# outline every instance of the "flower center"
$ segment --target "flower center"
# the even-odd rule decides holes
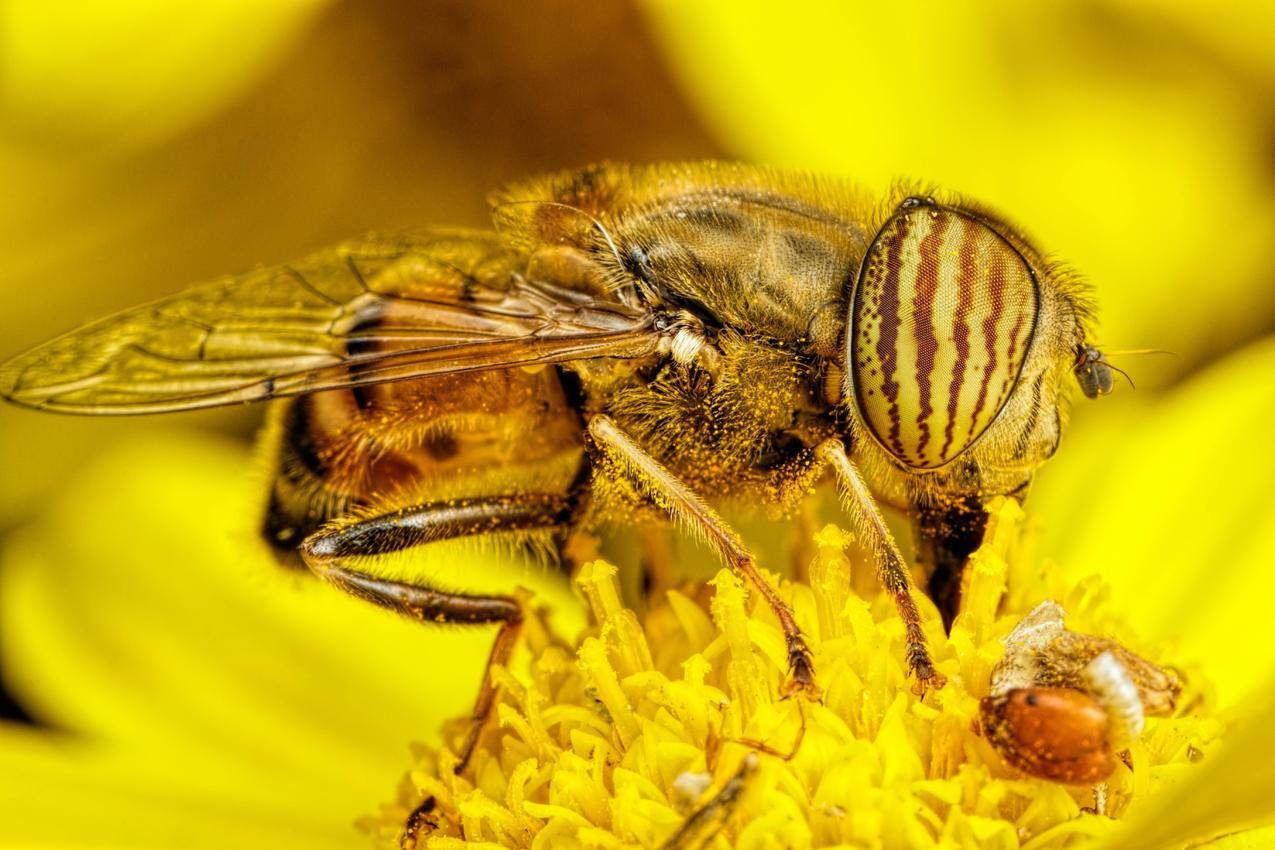
[[[1175,780],[1201,756],[1220,728],[1207,714],[1198,676],[1187,677],[1175,715],[1147,719],[1145,729],[1116,757],[1111,774],[1098,784],[1066,785],[1028,776],[1011,767],[984,733],[978,711],[1012,628],[1043,599],[1056,599],[1068,611],[1068,629],[1130,638],[1104,609],[1105,593],[1096,577],[1067,586],[1057,571],[1028,564],[1018,551],[1023,513],[1012,500],[994,504],[985,540],[966,568],[961,610],[948,637],[926,601],[927,633],[947,686],[917,698],[907,680],[904,630],[889,599],[874,592],[870,565],[850,563],[849,535],[830,525],[818,534],[808,582],[780,581],[814,652],[822,702],[780,698],[787,658],[783,635],[766,604],[752,598],[734,575],[724,570],[706,586],[669,591],[641,616],[621,603],[614,566],[596,560],[576,577],[593,615],[594,627],[573,647],[555,638],[539,615],[530,616],[524,634],[532,659],[521,673],[493,670],[502,691],[500,704],[465,772],[455,775],[456,754],[448,746],[422,748],[396,799],[362,824],[389,847],[460,847],[469,842],[508,847],[815,847],[832,846],[1054,848],[1104,834],[1162,784]],[[445,737],[459,747],[468,721],[458,721]]]

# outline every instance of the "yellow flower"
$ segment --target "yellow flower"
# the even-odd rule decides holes
[[[733,573],[721,571],[698,601],[674,589],[640,618],[620,602],[614,567],[600,561],[586,565],[577,578],[597,625],[573,650],[536,622],[528,638],[535,661],[526,680],[500,670],[504,698],[497,712],[499,729],[488,732],[465,773],[456,776],[454,751],[426,749],[395,803],[366,824],[390,846],[398,845],[413,810],[428,800],[419,844],[440,850],[463,843],[556,848],[659,847],[676,837],[677,847],[799,848],[841,846],[934,847],[1062,847],[1078,837],[1107,836],[1124,815],[1137,811],[1164,785],[1190,780],[1194,761],[1206,757],[1220,728],[1207,705],[1205,678],[1193,674],[1181,699],[1187,713],[1152,722],[1103,789],[1102,814],[1085,812],[1096,805],[1092,787],[1070,787],[1018,776],[976,730],[979,703],[1010,628],[1043,598],[1056,598],[1070,612],[1069,629],[1098,633],[1119,632],[1101,581],[1066,584],[1054,569],[1041,571],[1018,551],[1022,511],[1013,500],[996,504],[984,545],[972,558],[963,608],[948,640],[936,640],[936,660],[949,685],[921,700],[910,692],[904,661],[905,633],[888,596],[852,592],[872,583],[872,569],[846,559],[848,535],[831,525],[819,533],[809,584],[784,582],[782,588],[809,636],[825,696],[818,705],[779,697],[787,662],[783,637],[766,604],[750,597]],[[930,608],[931,637],[936,637],[936,613]]]
[[[0,568],[0,661],[21,702],[59,732],[0,725],[0,847],[346,847],[365,843],[351,823],[392,798],[394,781],[409,764],[407,741],[427,740],[406,797],[386,810],[380,825],[390,839],[424,790],[440,792],[439,814],[477,804],[476,825],[510,807],[509,788],[524,789],[519,823],[573,821],[565,812],[578,806],[615,834],[605,815],[618,799],[626,830],[647,825],[651,842],[667,836],[743,769],[750,747],[728,739],[757,738],[785,750],[799,729],[798,703],[774,700],[778,642],[767,615],[750,610],[734,578],[722,575],[711,589],[659,604],[638,624],[616,607],[604,566],[585,573],[591,605],[611,621],[583,645],[584,666],[549,632],[528,634],[540,674],[528,676],[525,650],[505,678],[509,693],[470,777],[492,805],[483,807],[461,781],[430,770],[442,722],[468,712],[491,635],[418,628],[313,582],[282,575],[253,541],[261,490],[241,448],[162,430],[142,433],[66,484],[38,519],[10,537]],[[1258,501],[1264,468],[1254,465],[1216,494],[1213,511],[1197,512],[1192,533],[1218,542],[1225,527],[1254,566],[1239,586],[1200,589],[1196,569],[1167,546],[1154,554],[1165,585],[1195,596],[1219,616],[1132,628],[1155,620],[1121,570],[1138,564],[1096,563],[1105,580],[1083,580],[1045,565],[1040,555],[993,536],[973,576],[972,617],[947,642],[932,634],[949,685],[918,704],[898,669],[897,625],[861,561],[850,566],[851,593],[828,594],[829,575],[842,569],[839,534],[823,533],[813,588],[790,589],[818,646],[825,703],[808,707],[804,745],[791,762],[763,754],[744,780],[723,832],[741,846],[772,826],[790,835],[893,830],[900,847],[919,834],[952,847],[973,841],[1009,847],[1110,833],[1110,847],[1165,847],[1254,825],[1275,817],[1275,704],[1269,687],[1271,643],[1255,628],[1241,647],[1214,638],[1238,633],[1227,613],[1257,608],[1269,593],[1269,505]],[[1047,595],[1064,603],[1074,628],[1107,631],[1154,660],[1182,666],[1193,689],[1220,678],[1226,731],[1215,743],[1216,720],[1189,716],[1152,722],[1112,781],[1107,810],[1124,815],[1127,829],[1078,810],[1093,803],[1089,791],[1013,777],[968,727],[1001,637],[1017,613]],[[1247,403],[1228,406],[1227,429],[1255,428],[1270,412],[1275,347],[1264,346],[1220,367],[1177,395],[1072,441],[1041,479],[1095,481],[1086,464],[1128,431],[1152,435],[1158,455],[1179,456],[1218,428],[1211,410],[1184,423],[1187,407],[1243,393]],[[600,788],[566,746],[534,753],[563,778],[538,788],[524,763],[535,746],[570,728],[606,741],[619,758]],[[1092,547],[1119,548],[1156,530],[1082,510],[1063,528]],[[1138,482],[1160,474],[1129,453],[1109,471],[1109,483],[1152,503],[1173,499]],[[460,566],[511,587],[531,579],[496,557],[469,556]],[[1251,662],[1264,686],[1240,688],[1226,659],[1197,652],[1199,646],[1224,648]],[[1013,591],[993,619],[989,612],[1002,563]],[[545,581],[535,600],[569,612],[561,587]],[[1260,847],[1263,833],[1247,832],[1216,846]],[[693,736],[686,720],[698,695],[704,721]],[[601,714],[573,683],[589,683],[608,714]],[[736,657],[757,676],[728,678]],[[1064,518],[1028,507],[1029,523]],[[1020,522],[1006,505],[997,534]],[[1206,754],[1198,764],[1183,758],[1192,742]],[[1243,509],[1253,521],[1236,528],[1229,517]],[[711,762],[707,729],[720,731]]]
[[[403,747],[468,709],[491,636],[421,629],[279,571],[253,542],[259,492],[241,448],[132,421],[93,426],[5,410],[0,511],[7,535],[0,570],[0,666],[22,703],[51,729],[0,724],[0,847],[342,847],[363,843],[349,822],[383,802],[407,760]],[[1269,162],[1270,4],[1242,3],[1224,13],[1178,0],[1055,2],[1022,9],[988,3],[927,9],[820,4],[650,3],[671,61],[734,155],[838,172],[878,186],[899,173],[933,179],[1004,205],[1099,284],[1109,345],[1170,347],[1183,356],[1137,370],[1183,374],[1269,327],[1272,195]],[[338,207],[349,221],[479,220],[481,187],[429,169],[457,161],[425,125],[406,127],[393,103],[418,103],[417,75],[343,132],[328,119],[334,105],[379,101],[305,65],[280,93],[242,103],[322,5],[214,3],[190,19],[155,1],[72,15],[16,3],[0,11],[6,141],[0,153],[10,204],[5,336],[15,345],[127,301],[144,278],[164,292],[171,284],[138,268],[225,270],[311,242]],[[1040,477],[1028,508],[1033,551],[1009,558],[1017,571],[1057,556],[1044,585],[1070,603],[1077,626],[1108,622],[1115,635],[1217,687],[1216,703],[1228,730],[1197,765],[1165,750],[1173,735],[1212,736],[1212,720],[1153,723],[1113,808],[1128,816],[1107,847],[1158,847],[1245,828],[1275,817],[1275,641],[1267,637],[1275,540],[1269,425],[1275,417],[1275,346],[1267,340],[1165,398],[1121,396],[1080,412],[1059,457]],[[707,800],[737,789],[722,835],[802,828],[897,829],[908,844],[918,821],[928,840],[1013,845],[1088,838],[1112,824],[1073,811],[1085,793],[1008,776],[967,728],[934,730],[966,713],[1011,615],[1031,600],[1013,597],[980,634],[940,644],[953,684],[919,706],[892,677],[893,651],[872,654],[856,685],[878,702],[843,712],[836,693],[809,711],[806,747],[792,762],[765,755],[749,768],[745,745],[720,741],[713,770],[678,772],[662,805],[638,779],[630,818],[669,832]],[[726,577],[715,595],[660,602],[640,623],[664,690],[696,681],[670,658],[705,656],[702,686],[754,696],[747,734],[790,740],[793,704],[764,700],[770,681],[719,681],[742,621],[761,673],[774,676],[773,637]],[[783,781],[819,757],[818,744],[881,768],[837,780],[858,808],[792,811],[803,790]],[[637,668],[605,628],[577,668],[569,647],[532,633],[528,643],[564,664],[544,692],[573,706],[567,683]],[[844,611],[805,588],[792,590],[823,638],[857,609],[865,634],[897,638],[861,562]],[[532,582],[515,564],[453,549],[432,559],[505,588]],[[1018,787],[1025,810],[945,808],[937,789],[974,774],[972,797]],[[520,740],[516,717],[545,679],[527,679],[526,656],[510,671],[506,721],[487,741]],[[493,803],[474,816],[498,819],[511,785],[535,778],[493,760],[476,785]],[[31,500],[89,453],[66,451],[70,434],[86,445],[131,434],[62,486],[49,506]],[[397,80],[372,60],[396,63],[391,35],[356,26],[368,78]],[[1275,847],[1275,833],[1254,830],[1208,843],[1212,848]],[[667,784],[660,760],[696,757],[678,746],[630,757]],[[969,745],[955,778],[935,756],[935,740]],[[322,61],[352,35],[342,18],[311,49]],[[418,192],[352,192],[388,170]],[[627,619],[601,597],[607,578],[598,567],[587,574],[607,621]],[[567,590],[546,580],[535,598],[571,613]],[[525,819],[572,819],[524,793]],[[820,673],[831,684],[850,680],[826,647]],[[319,213],[278,216],[280,193]],[[418,769],[405,802],[439,785]],[[225,240],[223,221],[269,222]],[[49,291],[92,265],[94,284]],[[210,116],[238,101],[236,116],[210,133]],[[669,729],[635,703],[636,728]],[[619,794],[613,775],[586,813]],[[382,824],[391,837],[406,810],[389,808]],[[708,701],[704,716],[746,717]],[[436,742],[418,752],[425,769],[440,751]],[[1006,815],[1041,834],[1005,830]],[[829,534],[822,558],[838,559]]]

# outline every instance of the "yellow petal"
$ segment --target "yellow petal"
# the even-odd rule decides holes
[[[1196,846],[1202,850],[1206,848],[1210,850],[1270,850],[1275,847],[1275,827],[1266,827],[1229,834]]]
[[[1249,713],[1227,735],[1222,746],[1210,753],[1182,783],[1165,789],[1121,826],[1102,847],[1122,849],[1176,847],[1191,839],[1197,840],[1258,826],[1275,820],[1275,707],[1275,681],[1250,698]],[[1272,847],[1275,834],[1267,829],[1244,840],[1235,835],[1233,846],[1222,842],[1221,847]]]
[[[0,8],[0,95],[5,105],[7,130],[36,139],[81,140],[96,154],[106,147],[132,146],[164,139],[222,107],[268,69],[323,4],[322,0],[287,0],[264,5],[246,0],[200,4],[173,4],[150,0],[132,0],[126,3],[4,3]]]
[[[1235,70],[1263,78],[1268,82],[1275,81],[1275,54],[1268,48],[1275,37],[1275,6],[1262,0],[1239,0],[1229,3],[1225,15],[1211,14],[1207,5],[1185,0],[1117,0],[1111,4],[1114,13],[1126,16],[1134,23],[1145,22],[1152,15],[1165,32],[1180,37],[1185,36],[1194,40],[1198,49],[1234,66]]]
[[[269,774],[229,787],[210,782],[197,766],[174,759],[142,759],[134,752],[70,741],[66,736],[0,723],[0,846],[36,848],[140,847],[233,848],[272,850],[282,847],[349,848],[356,838],[347,815],[318,786],[313,797],[281,795],[275,783],[288,781]]]

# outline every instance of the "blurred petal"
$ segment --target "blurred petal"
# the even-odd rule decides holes
[[[1229,834],[1201,844],[1195,845],[1196,848],[1208,848],[1208,850],[1269,850],[1275,847],[1275,827],[1266,827]]]
[[[1275,668],[1275,643],[1268,630],[1275,591],[1275,501],[1270,496],[1275,453],[1270,435],[1275,418],[1275,338],[1270,338],[1222,361],[1171,394],[1159,399],[1130,398],[1132,392],[1083,406],[1055,461],[1041,471],[1029,502],[1031,512],[1043,525],[1040,550],[1060,563],[1075,577],[1101,572],[1135,630],[1152,642],[1175,642],[1177,660],[1196,663],[1218,685],[1223,705],[1238,701]]]
[[[215,3],[175,4],[152,0],[131,0],[125,3],[88,2],[75,4],[11,2],[0,4],[0,100],[8,133],[37,140],[78,141],[95,154],[106,148],[130,147],[162,141],[224,106],[267,71],[313,15],[325,6],[324,0],[279,0],[266,4],[244,0],[221,0]]]
[[[1216,10],[1192,0],[1117,0],[1111,4],[1113,12],[1127,16],[1137,22],[1146,22],[1159,25],[1166,33],[1191,42],[1198,50],[1211,52],[1218,61],[1235,64],[1241,72],[1269,85],[1275,84],[1275,53],[1269,48],[1275,41],[1275,6],[1264,0],[1235,0],[1227,5],[1226,14],[1215,14]]]
[[[1248,715],[1230,731],[1221,747],[1207,756],[1202,764],[1188,774],[1188,779],[1159,793],[1151,804],[1137,810],[1110,839],[1098,846],[1134,850],[1141,848],[1181,847],[1184,842],[1262,825],[1275,820],[1275,701],[1275,682],[1251,699]],[[1257,834],[1231,836],[1215,846],[1230,848],[1275,846],[1275,835],[1269,830],[1262,830]]]
[[[42,732],[0,723],[0,846],[35,848],[73,847],[84,848],[234,848],[276,850],[280,847],[347,848],[356,845],[358,839],[343,812],[326,806],[324,796],[288,801],[260,792],[275,780],[268,775],[235,787],[211,785],[199,766],[176,759],[143,761],[136,753],[75,745]]]
[[[1233,832],[1202,844],[1194,845],[1198,847],[1209,847],[1209,850],[1271,850],[1275,845],[1275,827],[1261,827],[1256,830],[1245,830],[1241,832]]]
[[[39,522],[15,535],[0,570],[0,643],[14,690],[27,707],[53,724],[173,761],[194,763],[218,781],[258,782],[264,773],[277,778],[263,793],[295,801],[317,795],[352,817],[376,803],[397,771],[409,740],[433,735],[443,719],[466,712],[474,696],[493,634],[490,630],[427,629],[374,608],[303,577],[285,576],[253,533],[261,498],[245,451],[216,441],[155,431],[110,453],[71,482]],[[430,563],[451,587],[463,583],[443,568],[473,573],[465,584],[509,589],[534,579],[498,553],[451,553],[449,563]],[[547,577],[537,588],[560,611],[576,606],[560,582]]]
[[[1229,66],[1200,51],[1161,18],[1120,20],[1101,4],[1059,1],[1031,4],[850,4],[809,0],[780,6],[753,1],[728,4],[695,0],[648,0],[653,22],[692,97],[738,155],[842,175],[880,189],[898,175],[931,180],[1002,207],[1095,282],[1102,309],[1102,342],[1116,348],[1168,347],[1182,357],[1148,365],[1159,378],[1269,329],[1275,301],[1271,278],[1275,205],[1269,151],[1269,91],[1255,91]]]

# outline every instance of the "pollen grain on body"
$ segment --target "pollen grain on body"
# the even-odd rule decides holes
[[[1118,757],[1114,773],[1101,785],[1064,785],[1025,776],[1010,768],[979,730],[979,706],[1010,630],[1043,599],[1055,599],[1068,611],[1068,629],[1131,638],[1110,615],[1104,586],[1095,578],[1067,585],[1054,568],[1034,565],[1022,546],[1022,510],[1010,499],[996,502],[985,539],[966,572],[963,607],[947,639],[927,602],[926,624],[946,686],[919,697],[912,692],[902,652],[904,629],[889,598],[872,591],[871,568],[847,553],[850,535],[831,525],[817,534],[807,583],[781,582],[813,649],[822,701],[780,697],[788,660],[783,635],[768,607],[725,570],[706,586],[667,591],[640,616],[621,602],[615,568],[601,560],[587,564],[576,578],[593,616],[593,626],[574,647],[556,638],[539,615],[529,616],[524,635],[533,661],[513,670],[496,670],[502,699],[467,769],[457,776],[454,748],[417,746],[415,765],[402,782],[396,799],[361,823],[381,847],[639,848],[887,847],[1052,848],[1081,846],[1108,833],[1161,786],[1175,782],[1204,756],[1221,730],[1199,676],[1190,672],[1174,715],[1147,719],[1146,730]],[[467,726],[459,720],[443,737],[457,748]]]

